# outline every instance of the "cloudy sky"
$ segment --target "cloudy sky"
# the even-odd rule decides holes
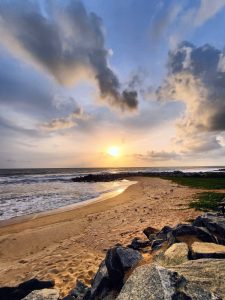
[[[85,167],[219,165],[225,165],[225,32],[225,0],[150,0],[85,0],[81,1],[73,0],[0,0],[0,168],[31,167]],[[118,147],[120,154],[117,158],[106,153],[110,146]]]

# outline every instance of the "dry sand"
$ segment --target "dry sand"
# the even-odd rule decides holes
[[[88,284],[97,270],[99,264],[105,255],[106,249],[118,243],[127,244],[136,236],[144,238],[142,231],[145,227],[150,226],[160,230],[164,225],[174,226],[179,223],[195,218],[200,213],[188,208],[188,204],[198,190],[178,185],[170,181],[157,178],[135,177],[136,184],[130,186],[120,195],[103,201],[94,203],[71,210],[52,215],[42,216],[0,228],[0,286],[14,285],[34,277],[44,280],[53,279],[63,295],[73,288],[77,278]]]

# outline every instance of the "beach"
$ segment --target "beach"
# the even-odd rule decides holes
[[[123,193],[114,197],[95,202],[91,202],[87,205],[83,205],[67,211],[61,211],[57,213],[36,216],[35,218],[26,218],[11,224],[0,227],[0,259],[1,263],[0,274],[0,286],[12,286],[34,277],[44,280],[54,279],[56,286],[63,296],[74,287],[77,279],[89,284],[105,254],[108,248],[118,243],[126,245],[135,237],[144,238],[143,229],[149,226],[159,229],[166,225],[174,226],[179,223],[186,222],[198,216],[199,212],[189,208],[188,204],[199,190],[178,185],[171,181],[158,178],[136,177],[129,179],[138,182],[128,187]]]

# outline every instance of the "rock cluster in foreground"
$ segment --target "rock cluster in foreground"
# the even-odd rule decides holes
[[[87,287],[82,283],[78,281],[74,289],[62,300],[143,300],[147,299],[151,300],[216,300],[225,299],[225,216],[214,213],[207,213],[199,217],[191,224],[180,224],[172,228],[168,226],[163,227],[158,233],[150,227],[144,230],[147,240],[142,240],[136,237],[126,248],[119,244],[108,250],[105,258],[99,267],[99,269],[92,281],[91,287]],[[14,288],[0,288],[0,299],[11,300],[37,300],[41,299],[56,300],[60,299],[57,290],[53,289],[53,282],[42,282],[35,279],[24,283]],[[153,261],[150,263],[145,260],[145,253],[151,253]]]

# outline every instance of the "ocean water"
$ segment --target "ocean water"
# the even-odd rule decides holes
[[[123,190],[131,184],[134,183],[128,180],[122,180],[113,182],[89,183],[84,183],[72,182],[71,178],[88,174],[109,173],[125,172],[152,171],[164,171],[181,170],[185,172],[190,171],[210,171],[218,169],[218,167],[205,167],[199,168],[192,167],[190,168],[135,168],[81,169],[0,169],[0,220],[5,220],[34,213],[45,212],[95,198],[116,191]]]

